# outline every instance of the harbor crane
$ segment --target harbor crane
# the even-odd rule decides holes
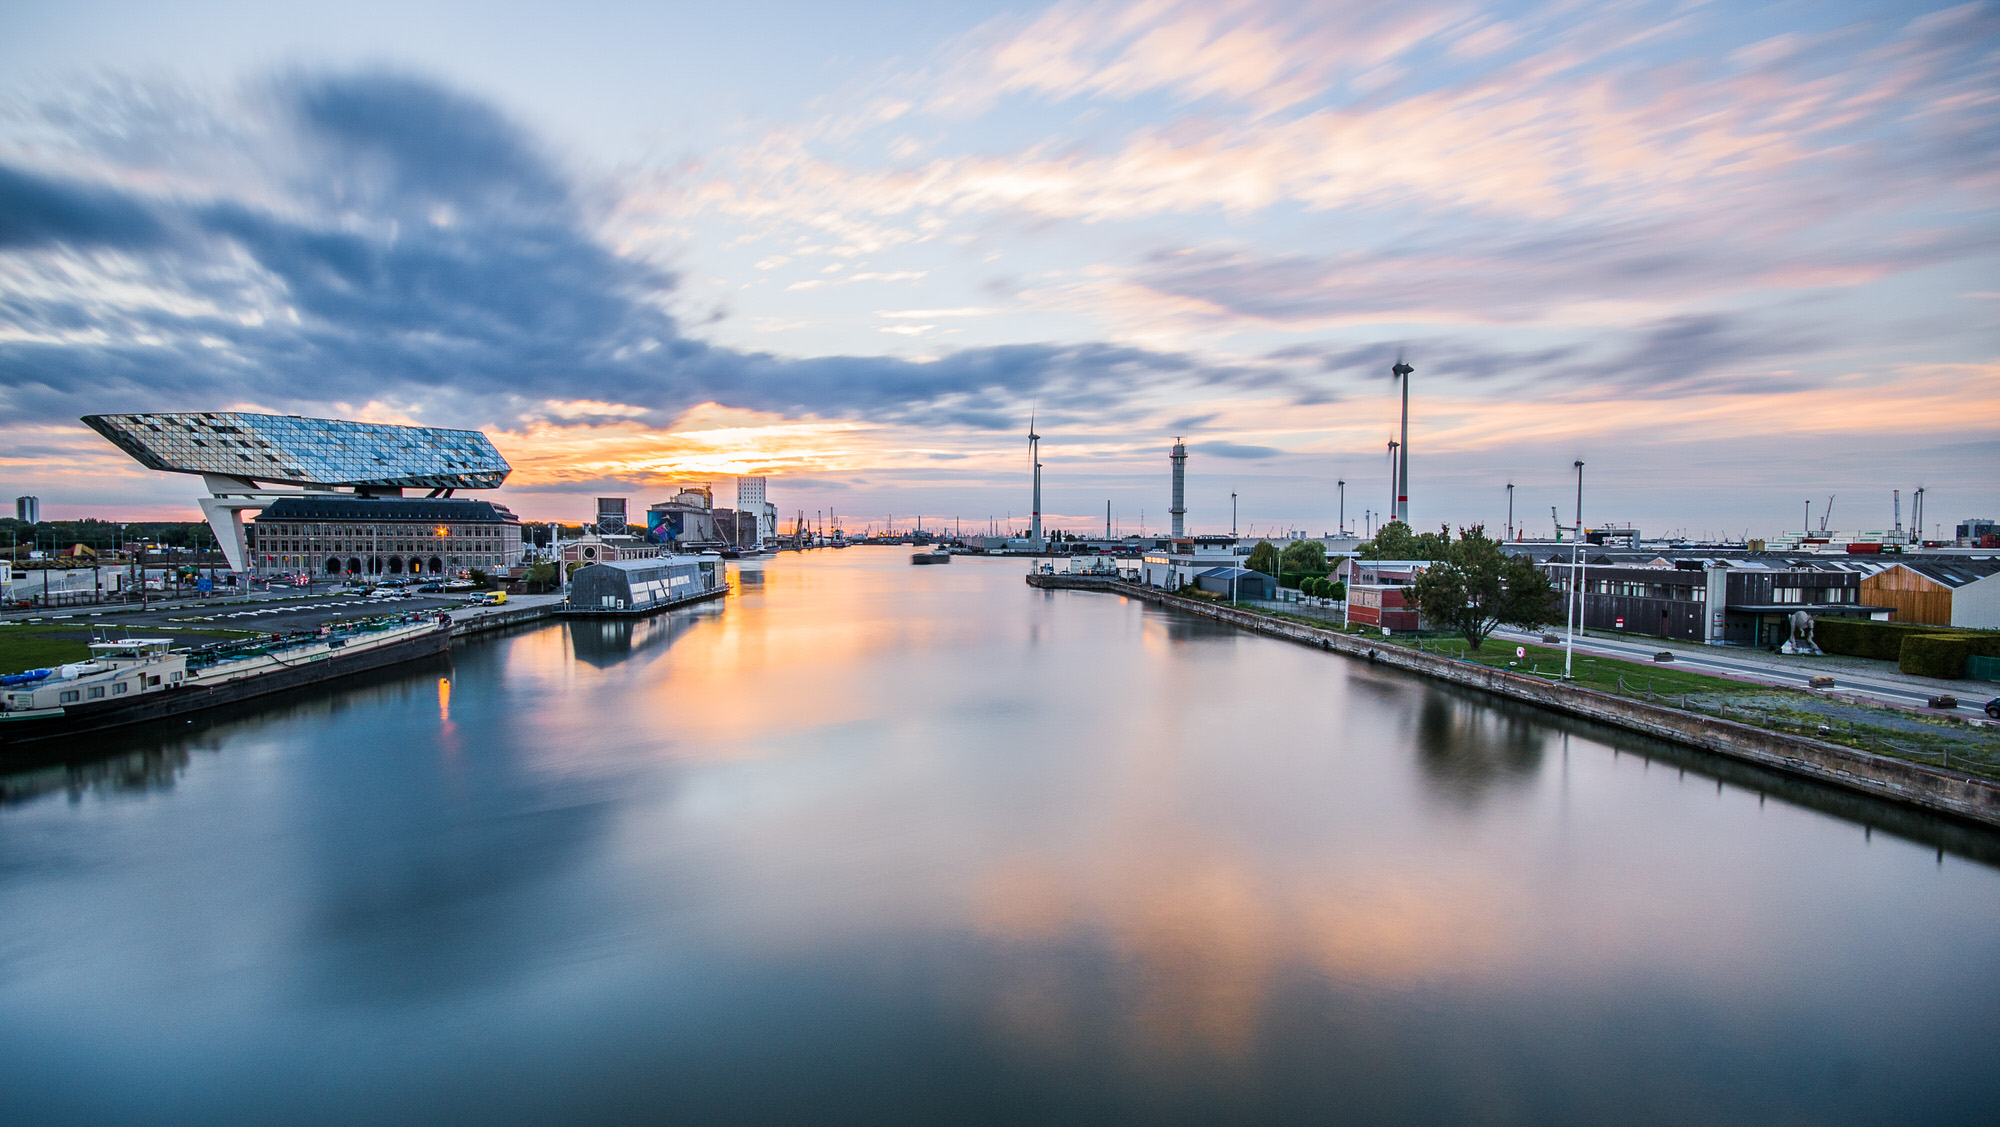
[[[1561,535],[1562,527],[1558,511],[1556,506],[1551,506],[1551,512],[1552,520],[1555,530],[1555,538],[1558,543],[1561,541]]]
[[[1820,525],[1820,532],[1825,533],[1828,529],[1828,523],[1832,507],[1834,500],[1837,495],[1829,495],[1828,501],[1822,514]]]

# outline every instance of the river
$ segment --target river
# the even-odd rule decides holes
[[[0,779],[0,1090],[16,1123],[1888,1123],[1991,1122],[2000,1061],[2000,871],[1995,836],[1111,596],[1027,589],[1023,562],[973,559],[914,569],[905,550],[850,548],[735,567],[728,601],[649,620],[560,624],[461,645],[446,660],[117,745],[103,762]]]

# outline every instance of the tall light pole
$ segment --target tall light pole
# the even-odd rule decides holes
[[[1036,550],[1040,551],[1043,532],[1041,516],[1041,473],[1042,465],[1039,461],[1039,444],[1041,436],[1036,432],[1034,414],[1031,410],[1031,422],[1029,440],[1032,470],[1032,510],[1030,535]]]
[[[1514,497],[1514,484],[1510,482],[1506,485],[1508,509],[1506,539],[1511,542],[1514,538],[1513,525]]]
[[[1391,373],[1402,381],[1402,404],[1400,438],[1400,461],[1397,472],[1397,502],[1394,516],[1408,525],[1408,460],[1409,378],[1415,370],[1400,358]]]
[[[1573,463],[1577,474],[1576,513],[1573,540],[1573,557],[1571,583],[1573,612],[1570,616],[1570,624],[1565,647],[1565,680],[1572,676],[1574,638],[1582,624],[1584,608],[1582,587],[1581,520],[1581,498],[1584,462],[1578,459]]]
[[[1386,519],[1384,523],[1397,519],[1400,477],[1397,461],[1397,452],[1401,443],[1392,438],[1387,442],[1390,469],[1391,507],[1385,515]]]
[[[1231,495],[1232,509],[1232,518],[1231,531],[1232,539],[1237,538],[1237,493],[1232,491]]]
[[[1338,506],[1338,534],[1344,537],[1346,533],[1344,518],[1344,494],[1345,480],[1337,480],[1338,495],[1339,499]]]

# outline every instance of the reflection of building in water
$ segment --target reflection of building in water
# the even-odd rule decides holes
[[[669,646],[712,612],[691,608],[685,611],[645,618],[626,618],[566,619],[564,626],[570,637],[573,651],[578,660],[598,668],[608,668],[646,651]]]

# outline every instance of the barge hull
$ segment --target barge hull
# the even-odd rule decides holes
[[[0,752],[18,746],[180,716],[446,652],[450,641],[449,628],[438,628],[392,644],[352,651],[337,651],[325,658],[215,685],[183,682],[181,686],[143,695],[137,699],[71,705],[60,715],[25,715],[13,721],[0,716]]]

